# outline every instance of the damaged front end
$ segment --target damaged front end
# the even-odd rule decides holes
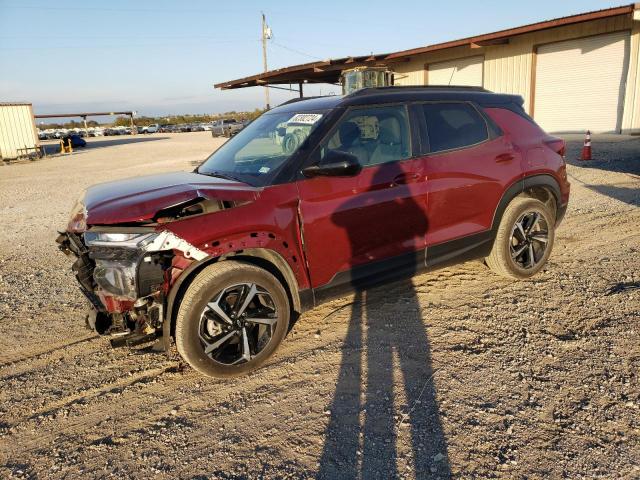
[[[174,172],[121,180],[95,185],[82,192],[74,206],[64,233],[60,233],[57,242],[64,253],[75,258],[72,269],[91,306],[87,319],[88,327],[100,334],[110,336],[114,346],[146,343],[165,333],[159,346],[165,349],[169,346],[169,332],[162,331],[169,292],[177,279],[191,263],[208,257],[206,253],[171,231],[169,224],[209,215],[252,202],[258,198],[261,189],[233,180],[198,174],[194,172]]]
[[[168,231],[157,231],[152,227],[94,227],[82,232],[68,231],[60,234],[57,240],[60,249],[66,254],[76,258],[72,268],[83,292],[92,307],[87,316],[87,327],[101,335],[109,336],[113,346],[135,345],[155,340],[162,332],[165,300],[171,283],[174,268],[180,270],[187,264],[206,257],[205,253]]]

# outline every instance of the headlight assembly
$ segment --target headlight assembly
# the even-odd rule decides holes
[[[94,279],[98,286],[107,293],[116,297],[132,300],[137,299],[137,268],[145,253],[144,247],[155,239],[158,234],[154,232],[102,232],[88,231],[84,233],[85,244],[89,247],[91,257],[95,263],[93,274]]]
[[[124,247],[122,248],[140,248],[152,241],[157,235],[157,233],[118,233],[96,232],[86,232],[84,235],[85,243],[89,246]]]
[[[100,287],[112,295],[132,300],[137,299],[136,284],[136,263],[128,263],[120,261],[96,260],[96,266],[93,275],[96,282]]]

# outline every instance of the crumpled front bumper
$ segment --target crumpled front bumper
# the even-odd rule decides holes
[[[112,336],[112,346],[141,343],[140,339],[151,340],[162,333],[166,300],[172,282],[176,277],[173,271],[176,261],[188,263],[205,258],[207,254],[169,231],[147,232],[144,242],[124,245],[112,245],[92,240],[85,242],[85,235],[68,231],[59,234],[57,241],[61,251],[75,259],[72,268],[81,290],[91,305],[86,321],[88,327],[100,334]],[[88,230],[93,234],[98,230]]]
[[[81,236],[72,232],[61,232],[56,240],[60,250],[68,256],[71,256],[76,258],[72,266],[73,271],[79,284],[81,290],[95,310],[102,313],[107,310],[95,291],[96,285],[93,275],[95,267],[95,261],[91,259],[89,250],[85,245]]]

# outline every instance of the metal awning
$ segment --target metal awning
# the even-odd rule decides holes
[[[379,54],[354,57],[347,57],[314,62],[278,69],[255,75],[214,85],[214,88],[229,89],[278,84],[321,83],[338,83],[342,70],[359,66],[386,66],[388,62],[384,61],[389,54]],[[398,61],[406,61],[402,59]]]
[[[385,54],[339,58],[302,64],[269,71],[247,77],[215,84],[214,88],[227,89],[284,84],[319,83],[337,83],[342,70],[359,66],[385,66],[389,67],[400,62],[409,61],[412,56],[456,47],[467,46],[473,49],[493,45],[508,44],[510,37],[547,29],[574,24],[621,15],[633,15],[635,10],[639,8],[636,4],[589,12],[545,21],[490,33],[432,45]]]

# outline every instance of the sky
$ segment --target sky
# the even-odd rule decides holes
[[[264,107],[264,89],[259,87],[220,91],[213,84],[262,72],[261,11],[265,14],[274,35],[268,43],[268,65],[270,69],[331,58],[398,51],[494,31],[558,17],[621,5],[624,0],[612,1],[578,0],[498,1],[456,0],[451,2],[433,1],[328,0],[320,2],[296,1],[118,0],[0,0],[0,102],[23,101],[33,103],[35,113],[59,113],[77,111],[135,110],[140,115],[162,115],[253,110]],[[327,84],[305,88],[305,94],[328,94],[339,89]],[[276,105],[298,94],[271,90],[271,104]]]

